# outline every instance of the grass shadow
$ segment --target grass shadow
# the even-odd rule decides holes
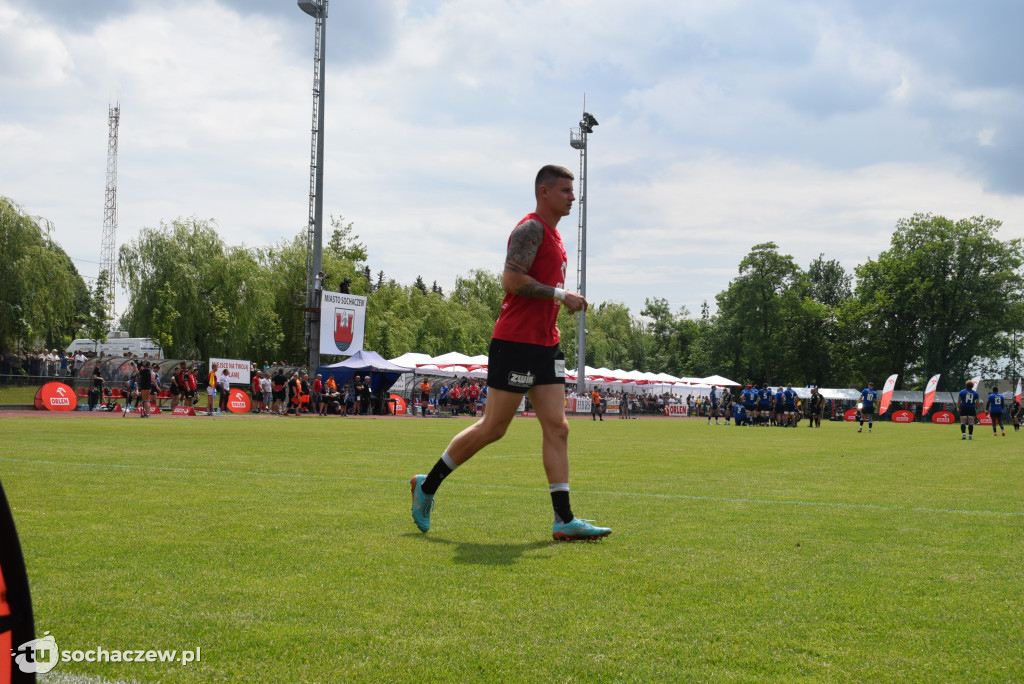
[[[525,543],[483,543],[464,541],[455,541],[441,537],[411,534],[410,536],[418,536],[430,543],[445,545],[454,547],[455,554],[454,561],[461,564],[499,566],[512,565],[518,562],[525,553],[532,551],[551,547],[559,543],[552,540],[545,541],[541,540]]]

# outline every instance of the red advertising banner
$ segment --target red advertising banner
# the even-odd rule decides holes
[[[231,388],[228,400],[228,408],[233,413],[249,413],[251,406],[251,402],[247,393],[243,390],[239,388]]]
[[[932,414],[931,419],[933,423],[940,424],[951,424],[957,421],[954,414],[948,411],[940,411]]]
[[[664,415],[668,417],[687,417],[687,408],[685,405],[673,404],[669,404],[665,406]]]
[[[844,420],[848,422],[853,422],[858,420],[858,411],[855,409],[848,409],[844,414]]]
[[[37,409],[53,411],[73,411],[77,406],[77,399],[72,388],[63,383],[54,381],[45,384],[37,391],[34,403]]]
[[[402,415],[406,413],[407,409],[406,401],[399,394],[390,394],[389,407],[393,407],[392,411],[396,415]]]
[[[155,400],[151,400],[149,407],[149,414],[160,414],[161,412]],[[139,414],[143,414],[143,407],[141,403],[135,408],[134,412]]]
[[[976,418],[977,418],[976,422],[981,425],[992,425],[992,420],[991,416],[989,412],[979,412]]]
[[[907,410],[898,410],[892,413],[891,420],[895,423],[910,423],[914,422],[915,418],[914,414]]]
[[[179,416],[195,416],[197,415],[193,406],[177,406],[172,410],[172,415]]]

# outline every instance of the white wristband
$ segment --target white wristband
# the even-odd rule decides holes
[[[562,288],[555,287],[553,297],[559,300],[564,300],[566,296],[566,290]]]

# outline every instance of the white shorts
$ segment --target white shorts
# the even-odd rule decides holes
[[[212,385],[211,385],[207,387],[207,394],[210,396],[216,396],[217,392],[216,387]]]

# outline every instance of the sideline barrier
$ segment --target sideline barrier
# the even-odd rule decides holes
[[[958,422],[954,414],[948,411],[940,411],[932,415],[931,420],[933,423],[940,424],[951,424]]]
[[[37,410],[62,411],[73,411],[77,406],[78,401],[72,388],[61,382],[47,382],[37,390],[34,401],[35,406]]]
[[[849,422],[854,422],[858,420],[858,411],[855,409],[848,409],[843,415],[844,421]]]
[[[177,406],[172,410],[172,415],[177,416],[195,416],[197,415],[193,406]]]
[[[688,415],[687,406],[670,404],[665,406],[664,415],[668,417],[685,417]]]
[[[891,421],[894,423],[910,423],[914,422],[915,418],[914,414],[907,410],[897,410],[891,414]]]
[[[249,413],[251,408],[251,400],[246,392],[239,388],[231,388],[228,400],[228,409],[233,413]]]

